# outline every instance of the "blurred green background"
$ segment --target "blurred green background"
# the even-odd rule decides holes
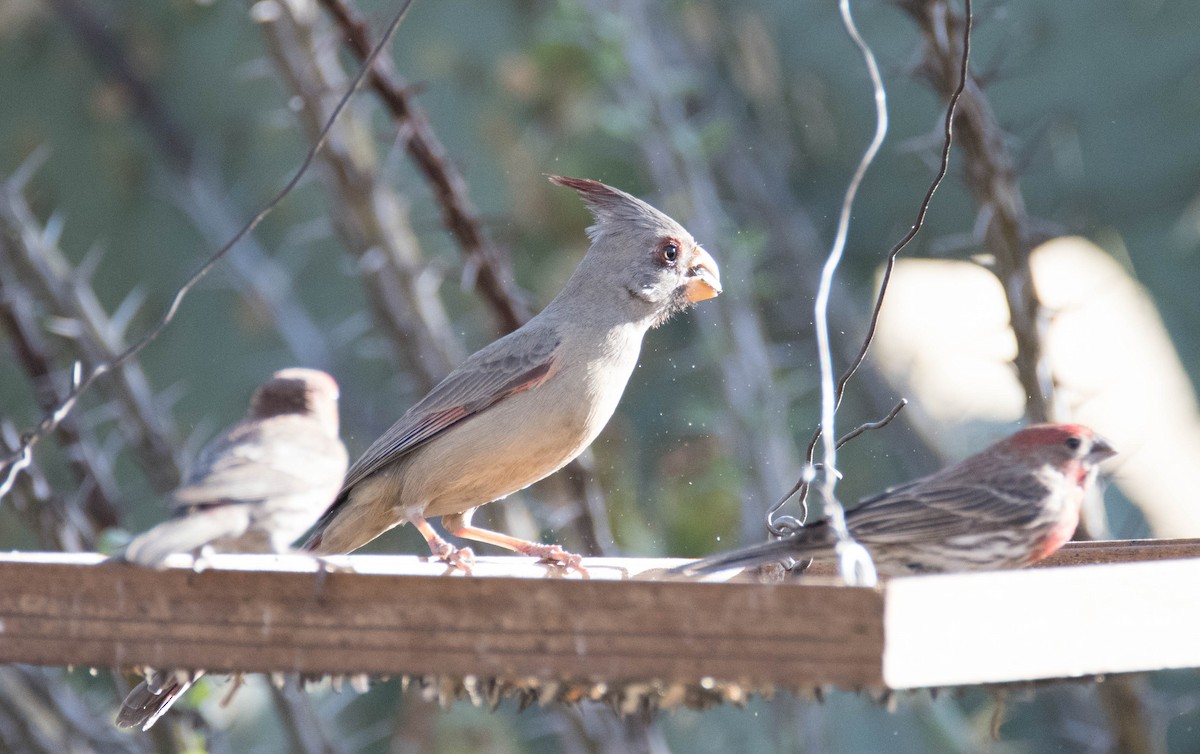
[[[609,551],[632,555],[695,555],[761,535],[761,512],[799,474],[799,453],[817,420],[816,362],[811,325],[812,293],[846,182],[875,125],[864,69],[829,2],[418,1],[399,31],[390,54],[466,182],[488,236],[509,255],[517,286],[533,311],[551,299],[585,249],[588,217],[576,198],[544,181],[544,172],[598,178],[647,199],[686,224],[721,263],[727,294],[651,334],[617,415],[595,445],[592,467],[606,503]],[[305,104],[288,86],[267,40],[266,3],[6,0],[0,4],[0,175],[10,176],[38,152],[44,159],[22,192],[41,224],[62,223],[58,246],[74,265],[102,252],[90,282],[104,309],[113,313],[133,291],[146,299],[129,327],[130,339],[150,328],[190,272],[285,184],[311,144],[301,125]],[[1132,269],[1155,299],[1192,381],[1200,371],[1200,6],[1193,3],[1107,0],[1085,3],[979,3],[973,66],[1010,140],[1027,206],[1041,232],[1087,235]],[[227,260],[187,298],[175,322],[139,359],[184,458],[241,415],[251,389],[275,369],[299,363],[331,370],[342,386],[343,436],[355,456],[421,394],[424,382],[366,311],[359,261],[346,249],[328,165],[319,162],[253,236],[275,271]],[[986,693],[901,696],[894,712],[854,694],[834,693],[822,704],[784,696],[746,708],[664,714],[652,726],[619,724],[601,712],[503,708],[489,715],[460,704],[443,713],[388,682],[362,697],[319,694],[312,699],[331,751],[1044,751],[1116,751],[1117,745],[1093,685],[1052,686],[1009,696],[999,740],[989,735],[995,703]],[[857,21],[879,58],[888,90],[892,132],[860,193],[840,282],[834,328],[841,354],[857,344],[871,299],[870,280],[885,252],[912,223],[940,144],[941,102],[913,73],[921,40],[911,20],[890,3],[857,5]],[[350,108],[379,183],[398,197],[419,248],[418,266],[447,311],[456,346],[465,353],[496,337],[495,323],[481,299],[462,285],[463,259],[427,186],[406,158],[395,125],[365,90]],[[179,706],[200,706],[157,735],[118,738],[130,750],[278,751],[290,748],[261,692],[246,692],[234,715],[214,709],[218,687]],[[97,389],[77,411],[88,437],[113,461],[121,528],[136,532],[163,518],[162,501]],[[934,468],[931,454],[902,422],[847,449],[845,499]],[[1200,751],[1200,684],[1189,670],[1139,679],[1154,740],[1171,751]],[[964,257],[977,250],[976,209],[952,162],[950,175],[909,255]],[[570,544],[578,517],[570,495],[550,481],[487,513],[496,525]],[[110,50],[148,84],[156,114],[148,115],[69,24],[85,15],[97,21]],[[8,352],[0,364],[0,416],[20,429],[40,417],[29,379]],[[110,678],[46,673],[43,680],[67,688],[102,726],[117,703]],[[849,391],[843,426],[879,416],[898,396],[870,379]],[[318,53],[356,72],[320,10],[296,1]],[[0,548],[40,549],[38,530],[8,504],[0,508]],[[75,481],[48,440],[36,455],[49,484],[70,502]],[[282,294],[299,316],[283,316],[246,293],[248,279]],[[422,552],[419,537],[401,530],[380,539],[377,551]],[[377,35],[396,9],[374,1],[360,7]],[[1115,537],[1144,535],[1144,523],[1125,511],[1113,517]],[[172,155],[153,134],[169,121],[185,147]],[[52,332],[58,380],[65,381],[70,349]],[[77,750],[110,750],[80,733]]]

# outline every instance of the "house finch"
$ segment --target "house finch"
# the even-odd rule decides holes
[[[473,556],[469,548],[455,548],[435,532],[426,518],[439,515],[448,533],[557,562],[580,571],[580,558],[555,545],[543,545],[471,526],[469,517],[479,505],[501,499],[549,475],[576,457],[590,444],[611,417],[635,366],[644,334],[694,303],[717,296],[721,290],[716,262],[678,223],[637,198],[593,180],[550,176],[551,182],[577,190],[596,220],[588,231],[592,245],[558,296],[528,323],[470,356],[373,443],[348,472],[344,487],[304,547],[319,554],[352,552],[393,527],[408,522],[421,532],[434,555],[469,572]]]
[[[329,375],[317,370],[296,368],[279,371],[255,392],[246,418],[214,439],[200,454],[194,470],[172,496],[177,516],[132,539],[121,557],[142,566],[160,567],[170,554],[195,552],[203,548],[229,552],[282,552],[314,523],[337,493],[348,464],[348,455],[338,436],[337,385]],[[118,726],[148,729],[195,680],[179,671],[154,672],[128,694],[117,717]]]
[[[945,469],[864,499],[844,517],[850,534],[869,551],[879,572],[886,575],[1000,569],[1026,566],[1052,554],[1071,538],[1078,524],[1081,502],[1097,474],[1097,464],[1116,453],[1109,444],[1088,428],[1078,425],[1043,424],[1025,428],[983,451]],[[683,574],[701,574],[792,559],[833,559],[837,537],[827,521],[819,521],[781,539],[705,558],[676,569]]]

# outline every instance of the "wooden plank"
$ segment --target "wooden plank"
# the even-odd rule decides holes
[[[584,581],[519,557],[481,557],[473,578],[412,556],[348,556],[331,560],[354,565],[355,573],[335,572],[319,580],[314,559],[303,556],[214,555],[207,570],[195,574],[184,557],[164,572],[149,571],[87,554],[32,553],[0,555],[0,662],[111,667],[150,666],[274,672],[468,675],[555,680],[699,682],[704,678],[747,685],[873,687],[905,688],[1016,681],[1200,665],[1200,643],[1193,639],[1200,559],[1176,560],[1200,552],[1197,540],[1077,543],[1064,550],[1064,562],[1109,562],[1105,565],[892,580],[879,590],[850,589],[813,574],[785,584],[701,583],[664,578],[664,570],[685,561],[674,559],[588,559],[592,580]],[[1134,556],[1147,562],[1115,563]]]
[[[445,571],[444,565],[418,563],[416,558],[352,558],[358,573],[329,573],[319,585],[310,557],[218,556],[201,574],[177,567],[157,572],[87,556],[49,557],[0,557],[0,662],[110,667],[153,666],[272,672],[532,676],[548,679],[653,679],[694,683],[704,677],[753,684],[879,686],[883,604],[880,592],[817,584],[758,585],[614,580],[643,567],[596,565],[590,581],[479,575],[470,579],[372,573],[387,566]],[[478,573],[509,567],[546,573],[526,559],[499,558],[482,561]]]
[[[1040,563],[1036,567],[1055,567],[1060,566],[1200,558],[1200,539],[1141,539],[1143,540],[1087,541],[1070,542],[1061,550]]]
[[[1200,558],[1200,539],[1161,539],[1078,541],[1067,543],[1061,550],[1037,564],[1035,568],[1096,564]],[[835,576],[836,570],[832,564],[816,563],[806,573],[817,576]]]
[[[886,587],[884,677],[889,687],[898,689],[997,683],[1200,666],[1200,643],[1197,639],[1197,597],[1200,592],[1200,559],[1034,569],[1023,571],[892,579]]]

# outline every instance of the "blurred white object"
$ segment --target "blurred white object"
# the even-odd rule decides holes
[[[1089,240],[1064,236],[1037,247],[1031,258],[1034,281],[1049,319],[1043,347],[1058,389],[1055,420],[1082,422],[1107,437],[1120,452],[1107,469],[1124,494],[1142,509],[1156,537],[1200,537],[1200,415],[1193,389],[1150,297],[1125,269]],[[1016,347],[1000,282],[990,272],[972,263],[949,260],[899,260],[888,292],[872,352],[886,375],[910,400],[909,417],[932,445],[956,459],[1013,429],[1024,413],[1024,396],[1011,363]]]

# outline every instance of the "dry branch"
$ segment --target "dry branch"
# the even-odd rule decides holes
[[[419,390],[428,390],[465,356],[437,292],[438,278],[426,264],[399,197],[379,179],[376,167],[378,160],[367,127],[352,109],[331,127],[320,157],[332,197],[331,215],[347,248],[355,255],[373,317],[398,352],[399,360],[418,376]],[[291,92],[302,100],[299,117],[309,140],[316,141],[340,93],[345,91],[348,81],[339,64],[331,35],[315,29],[313,14],[299,12],[293,3],[276,3],[277,14],[259,19],[270,55]]]
[[[594,29],[620,33],[599,41],[618,47],[626,62],[625,75],[608,81],[619,103],[631,112],[649,112],[649,121],[636,136],[641,156],[668,207],[678,203],[686,207],[685,225],[700,239],[715,246],[735,235],[721,199],[719,177],[702,149],[700,133],[713,113],[692,113],[685,92],[659,73],[668,70],[703,70],[692,49],[651,3],[590,0],[588,7],[597,20]],[[722,354],[716,363],[730,420],[721,432],[724,443],[745,473],[743,485],[743,539],[761,539],[761,513],[789,482],[787,469],[796,455],[787,424],[787,399],[775,381],[774,365],[763,322],[748,286],[754,278],[753,257],[742,252],[721,255],[725,294],[695,311],[713,352]]]
[[[404,147],[432,189],[447,228],[459,243],[466,262],[466,277],[491,309],[499,330],[504,333],[517,329],[529,316],[514,287],[506,253],[489,240],[468,195],[467,184],[450,159],[423,110],[410,96],[407,83],[394,71],[385,57],[374,62],[368,83],[391,113],[404,137]],[[348,2],[341,0],[319,0],[340,29],[349,48],[361,63],[374,47],[369,28]]]
[[[221,185],[212,172],[201,168],[204,161],[193,134],[174,116],[131,60],[121,39],[90,5],[80,0],[52,0],[50,4],[71,30],[82,48],[129,97],[136,117],[157,148],[172,178],[168,188],[180,208],[207,242],[217,248],[236,234],[244,223],[243,210],[231,204],[229,190]],[[332,361],[332,349],[325,332],[310,316],[287,285],[290,275],[252,236],[243,239],[236,254],[230,255],[231,278],[238,291],[259,311],[266,315],[299,363],[326,368]]]
[[[0,328],[7,332],[20,365],[31,380],[37,402],[43,411],[51,410],[65,398],[55,381],[55,367],[56,359],[35,320],[35,297],[21,285],[19,273],[12,263],[5,235],[0,231]],[[83,538],[90,545],[94,544],[94,534],[118,523],[119,513],[114,503],[119,496],[110,461],[99,449],[73,417],[67,417],[55,431],[55,436],[68,460],[90,526]]]
[[[498,331],[502,334],[517,328],[530,318],[528,311],[513,283],[507,253],[489,240],[468,195],[467,183],[454,165],[420,105],[413,99],[405,82],[393,69],[387,58],[381,58],[374,63],[368,82],[396,123],[407,153],[432,190],[447,228],[458,243],[464,259],[465,275],[492,312]],[[578,540],[578,549],[593,554],[611,552],[613,541],[604,494],[596,482],[591,453],[586,451],[554,476],[540,485],[541,490],[558,488],[574,509],[571,529]],[[361,61],[373,47],[369,28],[349,3],[342,0],[321,0],[352,53]]]
[[[969,78],[961,95],[954,124],[964,158],[966,184],[979,206],[985,246],[992,256],[991,269],[1001,283],[1008,306],[1010,325],[1016,341],[1015,369],[1026,398],[1025,413],[1032,422],[1052,421],[1059,417],[1052,375],[1041,350],[1046,320],[1033,280],[1028,256],[1037,240],[1029,219],[1005,135],[977,79]],[[955,63],[961,56],[958,33],[965,20],[954,12],[947,0],[901,0],[900,7],[911,16],[921,32],[925,44],[919,70],[942,97],[948,97],[955,84]],[[1141,754],[1154,750],[1146,723],[1145,700],[1127,681],[1120,679],[1099,688],[1121,750]],[[1087,513],[1103,513],[1097,505],[1089,512],[1086,508],[1076,537],[1084,539],[1102,534],[1105,524]]]
[[[80,513],[49,485],[39,465],[30,458],[30,463],[14,478],[6,499],[10,501],[14,509],[32,530],[43,547],[72,552],[82,551],[88,548],[95,531],[87,522],[78,520]],[[0,452],[12,452],[20,445],[16,430],[5,421],[0,427]]]
[[[102,364],[113,363],[126,348],[124,329],[129,320],[123,316],[119,322],[108,315],[95,294],[85,273],[73,268],[55,242],[55,236],[39,223],[21,195],[18,187],[7,182],[0,191],[0,238],[7,269],[16,274],[10,283],[15,285],[19,279],[30,286],[29,297],[45,307],[47,315],[70,327],[68,341],[75,352],[67,362],[79,360],[90,372]],[[179,482],[181,463],[178,453],[177,431],[159,405],[140,366],[135,361],[126,361],[103,388],[113,402],[119,421],[139,462],[156,489],[170,490]],[[53,401],[41,401],[41,406],[47,414],[67,401],[68,394],[56,389]],[[116,522],[116,512],[109,510],[97,520],[101,529]],[[42,379],[38,372],[49,366],[25,359],[33,379]],[[28,332],[25,341],[31,344],[37,332]]]
[[[170,304],[157,323],[131,345],[109,360],[96,364],[75,382],[65,400],[52,411],[46,413],[38,425],[22,434],[19,448],[5,457],[0,465],[5,475],[0,482],[0,492],[7,492],[17,474],[28,462],[33,447],[58,426],[77,404],[78,400],[99,378],[122,367],[158,338],[174,319],[184,299],[241,240],[252,232],[296,186],[311,164],[324,142],[323,136],[317,140],[285,186],[252,218],[235,233],[226,244],[210,255],[175,293]],[[374,48],[362,70],[335,107],[323,132],[327,133],[332,124],[343,110],[365,77],[370,66],[404,19],[412,0],[407,0],[392,19],[379,45]]]
[[[979,205],[986,248],[995,260],[991,268],[1002,284],[1011,315],[1010,323],[1017,342],[1016,370],[1027,400],[1026,414],[1033,423],[1054,420],[1053,387],[1048,366],[1042,356],[1041,344],[1045,321],[1029,265],[1029,253],[1037,242],[1017,179],[1016,166],[1008,147],[1007,139],[977,79],[971,76],[961,95],[954,125],[964,157],[966,185]],[[898,5],[914,19],[926,43],[919,70],[942,98],[948,98],[958,84],[958,61],[962,58],[961,34],[964,18],[952,10],[946,0],[904,0]]]

